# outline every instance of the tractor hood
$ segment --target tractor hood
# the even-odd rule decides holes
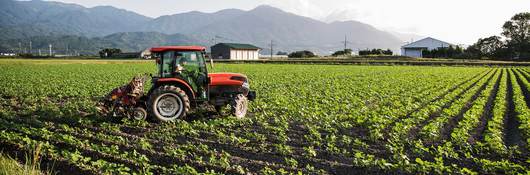
[[[207,75],[209,75],[211,82],[210,81],[210,86],[247,86],[248,88],[248,81],[246,76],[242,74],[234,73],[210,73]]]

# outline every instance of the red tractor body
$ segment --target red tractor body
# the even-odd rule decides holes
[[[152,55],[156,60],[158,70],[155,76],[151,76],[152,87],[147,94],[144,94],[143,87],[147,77],[136,77],[127,85],[117,88],[107,95],[103,104],[102,112],[109,111],[113,111],[113,116],[117,113],[129,116],[139,120],[147,118],[148,115],[160,121],[172,121],[186,116],[191,109],[201,106],[200,104],[205,104],[214,106],[217,111],[222,114],[223,109],[229,106],[232,114],[239,118],[244,117],[247,112],[248,100],[254,100],[256,95],[255,92],[250,90],[248,79],[245,75],[236,73],[209,73],[205,61],[205,47],[199,46],[164,46],[151,49]]]
[[[254,100],[256,92],[250,91],[248,79],[245,75],[237,73],[209,73],[205,61],[205,48],[201,46],[165,46],[160,47],[152,48],[151,51],[156,61],[158,69],[158,75],[152,77],[152,86],[145,98],[147,111],[152,116],[162,121],[171,121],[175,119],[184,117],[190,109],[199,106],[198,104],[205,103],[215,106],[218,111],[230,104],[231,112],[237,117],[245,117],[247,110],[248,100]]]

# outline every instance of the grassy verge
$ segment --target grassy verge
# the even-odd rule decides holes
[[[52,170],[48,170],[42,171],[40,165],[41,161],[40,157],[41,151],[41,147],[42,146],[38,145],[33,147],[35,148],[25,155],[25,160],[24,164],[15,159],[10,156],[0,152],[0,175],[38,175],[45,174],[47,175],[52,174],[56,174]]]

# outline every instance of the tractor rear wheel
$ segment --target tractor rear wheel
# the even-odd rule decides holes
[[[233,115],[237,118],[244,118],[246,115],[248,108],[248,101],[247,97],[242,94],[238,94],[231,102],[230,107],[231,105],[231,111]]]
[[[187,95],[183,90],[178,87],[169,85],[164,85],[166,86],[161,86],[154,90],[151,94],[148,103],[148,110],[151,115],[155,118],[160,121],[165,122],[173,121],[180,118],[184,118],[190,109],[190,103],[189,99]]]

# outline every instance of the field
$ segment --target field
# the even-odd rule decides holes
[[[98,174],[103,173],[122,174],[291,174],[519,174],[530,174],[530,67],[497,67],[383,66],[329,65],[256,64],[215,64],[215,72],[239,72],[248,75],[252,88],[258,92],[258,99],[250,104],[250,115],[244,119],[215,116],[211,111],[197,110],[189,119],[161,124],[96,116],[95,102],[113,88],[125,83],[133,76],[140,73],[154,73],[156,68],[152,62],[96,61],[48,61],[0,60],[0,149],[7,155],[22,155],[38,145],[42,148],[43,166],[54,165],[54,171],[63,174]]]

